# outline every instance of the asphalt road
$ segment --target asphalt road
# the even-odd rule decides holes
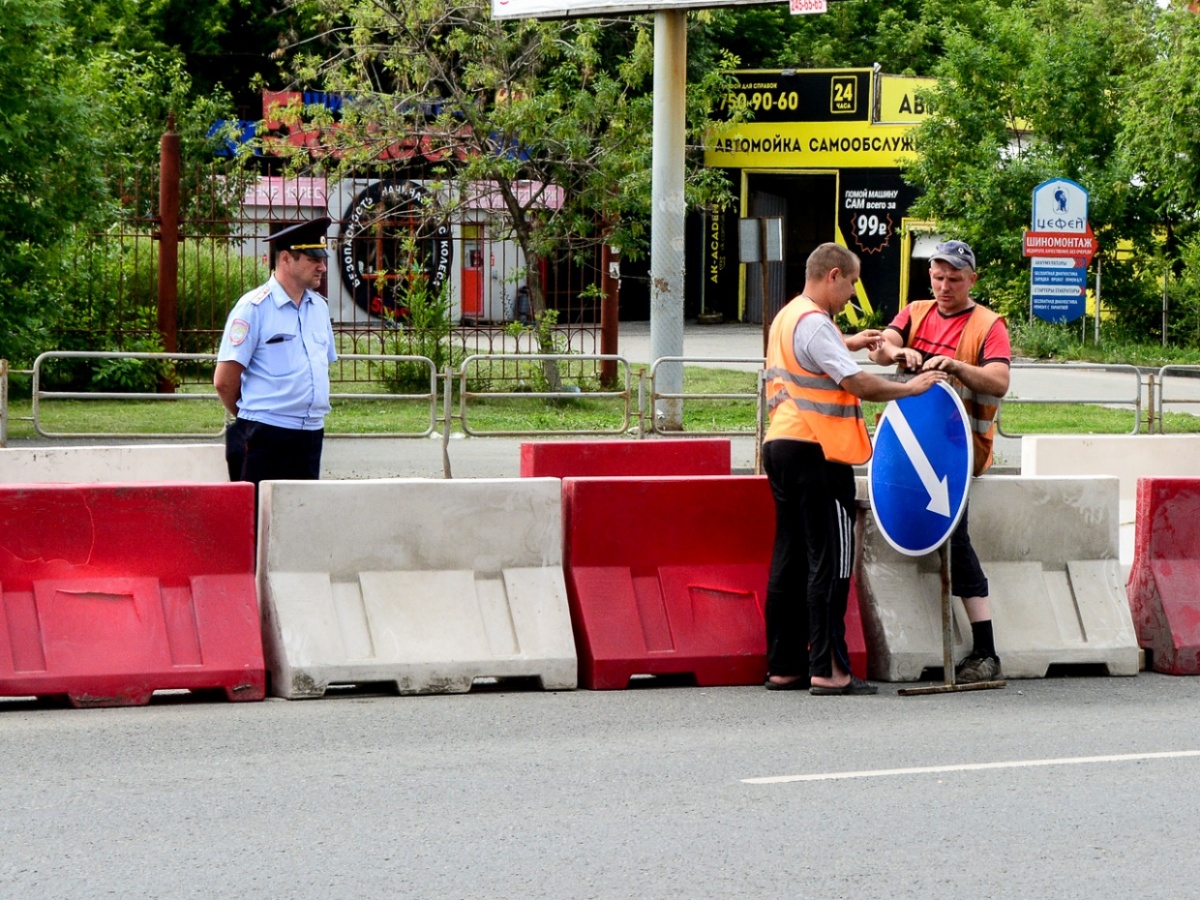
[[[1200,679],[1143,674],[1135,678],[1094,677],[1012,682],[1003,690],[901,698],[889,684],[874,698],[827,698],[750,688],[644,687],[612,692],[479,689],[457,696],[397,697],[348,693],[319,700],[235,704],[158,696],[149,708],[61,710],[26,701],[0,702],[3,838],[0,895],[27,898],[710,898],[737,897],[871,898],[1102,898],[1194,896],[1200,885],[1195,811],[1200,794]]]
[[[1200,885],[1196,809],[1200,802],[1200,680],[1144,673],[1134,678],[1080,677],[1011,682],[1005,690],[900,698],[889,684],[874,698],[823,698],[753,689],[648,685],[622,692],[556,692],[482,685],[466,696],[395,697],[334,690],[322,700],[234,704],[166,694],[144,708],[73,710],[28,700],[0,701],[1,896],[19,898],[712,898],[735,897],[840,898],[1102,898],[1194,896]],[[325,461],[336,477],[443,474],[440,441],[328,442]],[[519,440],[452,441],[449,451],[456,476],[512,476],[519,470]],[[700,356],[741,355],[758,334],[721,325],[684,351]],[[734,468],[749,466],[754,442],[736,439]]]

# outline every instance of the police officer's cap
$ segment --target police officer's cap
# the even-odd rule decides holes
[[[270,236],[267,240],[276,251],[290,250],[304,253],[311,257],[324,259],[329,256],[326,246],[326,232],[332,220],[327,216],[293,225],[281,230]]]

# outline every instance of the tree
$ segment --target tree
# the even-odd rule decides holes
[[[1119,242],[1129,241],[1144,254],[1153,243],[1154,216],[1149,197],[1127,155],[1118,152],[1118,141],[1130,124],[1127,91],[1154,56],[1148,40],[1156,12],[1153,0],[1031,0],[1010,5],[993,4],[976,7],[980,18],[968,28],[957,11],[944,7],[933,27],[945,37],[945,55],[934,71],[940,83],[931,100],[935,113],[916,133],[919,160],[910,167],[907,177],[924,192],[913,208],[914,215],[937,220],[941,229],[970,242],[988,276],[980,282],[980,293],[1005,314],[1020,316],[1028,309],[1028,265],[1021,251],[1022,233],[1029,225],[1032,189],[1051,177],[1068,177],[1090,190],[1090,218],[1100,244],[1106,302],[1131,315],[1144,304],[1146,296],[1138,261],[1117,253]]]
[[[1158,14],[1151,32],[1153,54],[1126,87],[1123,110],[1124,126],[1116,144],[1130,170],[1135,172],[1148,209],[1147,217],[1161,227],[1153,247],[1158,251],[1146,267],[1155,277],[1171,272],[1170,295],[1172,309],[1182,309],[1189,315],[1173,317],[1178,324],[1179,338],[1200,347],[1200,216],[1200,128],[1200,17],[1191,8],[1180,5]],[[1158,308],[1148,308],[1143,319],[1156,325]]]
[[[89,99],[75,89],[78,72],[71,32],[63,18],[63,0],[6,0],[0,24],[0,246],[0,297],[4,326],[0,331],[0,356],[27,365],[44,325],[42,310],[55,302],[46,289],[44,274],[47,257],[65,238],[74,223],[98,214],[104,185],[90,125],[92,113]]]
[[[743,68],[821,68],[868,67],[877,62],[891,73],[926,74],[934,62],[936,45],[921,18],[922,0],[892,0],[888,2],[860,0],[831,3],[827,13],[817,16],[792,16],[785,4],[720,8],[700,17],[703,25],[694,44],[701,55],[711,46],[735,55]]]
[[[187,0],[90,0],[70,5],[64,10],[80,48],[124,56],[178,59],[196,96],[230,94],[245,113],[257,115],[260,100],[259,85],[277,74],[278,61],[287,45],[294,44],[310,33],[303,9],[284,15],[277,0],[207,0],[202,4]]]
[[[340,171],[362,172],[378,166],[390,148],[421,148],[424,157],[436,159],[430,174],[447,186],[439,198],[446,212],[486,185],[525,259],[525,277],[535,319],[545,325],[546,302],[538,261],[557,253],[583,253],[605,240],[630,257],[645,251],[650,175],[653,47],[646,20],[494,21],[488,0],[310,0],[326,29],[321,37],[329,51],[302,58],[296,73],[299,84],[321,87],[346,97],[337,129],[329,131],[325,147],[336,152]],[[694,136],[702,131],[723,73],[719,66],[694,85],[688,97]],[[691,181],[693,201],[702,202],[724,190],[723,176],[699,167],[699,139]],[[552,351],[544,328],[543,350]]]

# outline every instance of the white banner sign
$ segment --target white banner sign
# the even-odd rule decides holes
[[[828,11],[828,4],[827,0],[789,0],[790,10],[792,15],[815,14],[824,13]]]
[[[765,0],[657,0],[565,0],[492,0],[492,15],[494,19],[529,18],[556,18],[613,15],[626,15],[672,9],[702,9],[729,6],[752,5],[764,5]],[[801,0],[807,4],[813,0]]]

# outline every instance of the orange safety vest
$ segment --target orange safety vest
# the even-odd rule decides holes
[[[973,439],[974,475],[979,475],[992,465],[995,421],[1002,398],[973,392],[955,378],[948,381],[963,401]],[[994,312],[976,304],[960,338],[954,358],[972,365],[981,365],[984,342],[990,330],[1001,317]],[[934,300],[923,300],[910,303],[910,340],[917,335],[919,327],[928,313],[937,306]]]
[[[794,332],[801,318],[810,314],[825,314],[813,301],[801,295],[789,303],[776,315],[769,332],[766,363],[766,392],[770,423],[764,442],[779,438],[799,439],[819,443],[827,460],[852,465],[864,463],[871,457],[871,446],[858,398],[843,389],[830,376],[805,370],[796,359],[794,348]]]

